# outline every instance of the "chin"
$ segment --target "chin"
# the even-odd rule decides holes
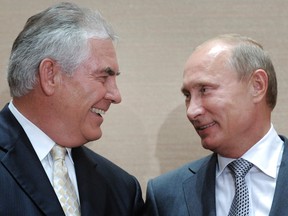
[[[90,141],[94,141],[100,139],[102,136],[102,132],[99,128],[96,132],[95,130],[90,132],[91,133],[86,134],[85,139],[86,137],[86,140]]]
[[[98,134],[92,137],[91,141],[97,140],[101,138],[102,137],[102,133]]]
[[[213,151],[215,148],[215,144],[214,143],[210,141],[210,142],[207,140],[202,140],[201,143],[202,143],[202,147],[205,149],[207,149]]]

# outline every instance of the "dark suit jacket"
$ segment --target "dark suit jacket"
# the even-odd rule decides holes
[[[63,211],[51,184],[32,146],[23,129],[7,107],[7,105],[0,113],[0,216],[33,216],[37,215],[60,216],[64,215]],[[72,149],[72,155],[74,162],[80,198],[82,216],[132,216],[141,215],[143,204],[141,192],[138,181],[135,178],[124,171],[111,162],[85,147]]]
[[[217,160],[216,154],[213,154],[197,161],[187,164],[180,168],[151,180],[148,182],[145,209],[147,216],[216,216],[215,197],[215,172]],[[285,137],[281,136],[280,137],[284,142],[284,150],[282,160],[280,167],[274,196],[272,205],[269,216],[277,216],[288,215],[288,147],[287,149],[288,141]]]

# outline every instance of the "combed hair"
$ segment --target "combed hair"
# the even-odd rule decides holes
[[[80,8],[76,4],[63,2],[55,5],[29,18],[26,23],[23,29],[14,41],[11,52],[8,68],[8,81],[10,88],[10,93],[12,97],[20,97],[26,94],[34,88],[38,81],[37,77],[39,65],[43,59],[47,58],[54,59],[68,75],[72,75],[76,68],[87,58],[90,51],[88,43],[88,39],[92,38],[116,40],[117,36],[110,25],[106,22],[99,12],[84,8]]]
[[[228,58],[228,64],[239,74],[239,79],[243,79],[248,78],[258,69],[263,69],[266,73],[268,77],[268,87],[266,97],[266,101],[270,108],[273,110],[276,105],[277,99],[277,79],[275,70],[271,59],[267,51],[264,50],[262,46],[254,40],[248,37],[243,36],[236,34],[230,34],[226,35],[222,35],[216,38],[228,44],[232,45],[230,56]]]

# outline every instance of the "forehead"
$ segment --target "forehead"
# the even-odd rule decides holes
[[[231,49],[231,45],[229,45],[221,41],[210,41],[212,42],[207,42],[197,47],[195,50],[188,59],[186,63],[184,71],[188,69],[192,66],[194,65],[198,65],[203,64],[208,66],[209,65],[217,62],[223,60],[223,58],[228,57],[229,54]]]
[[[89,60],[90,62],[96,64],[99,68],[99,66],[107,68],[108,67],[116,71],[118,71],[118,65],[117,58],[114,46],[112,40],[108,39],[89,39],[90,50],[89,55]]]
[[[204,82],[205,80],[210,81],[216,82],[218,80],[224,80],[227,76],[236,75],[235,73],[231,73],[232,69],[229,67],[227,62],[230,54],[231,46],[219,41],[213,41],[208,43],[207,43],[200,46],[194,51],[188,59],[185,65],[184,70],[183,79],[184,77],[184,86],[190,84],[192,82],[196,82],[196,84],[200,84],[197,82]]]

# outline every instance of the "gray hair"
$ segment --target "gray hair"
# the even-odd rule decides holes
[[[38,81],[37,76],[39,65],[43,59],[48,58],[55,60],[68,75],[72,75],[76,68],[88,57],[89,51],[88,39],[92,38],[103,39],[110,39],[114,42],[117,37],[112,28],[104,19],[99,12],[84,8],[81,8],[74,4],[70,3],[59,3],[29,18],[26,23],[23,29],[15,40],[11,52],[8,68],[8,81],[10,88],[10,93],[12,97],[20,97],[26,94],[35,87]]]
[[[227,35],[222,35],[216,38],[228,44],[232,45],[231,54],[228,60],[228,64],[239,74],[239,79],[243,79],[248,78],[252,75],[252,73],[258,69],[263,69],[266,73],[268,77],[268,87],[266,97],[266,102],[272,110],[276,106],[277,98],[277,82],[276,73],[271,59],[267,51],[264,50],[262,46],[257,42],[251,38],[235,34],[229,34]]]

